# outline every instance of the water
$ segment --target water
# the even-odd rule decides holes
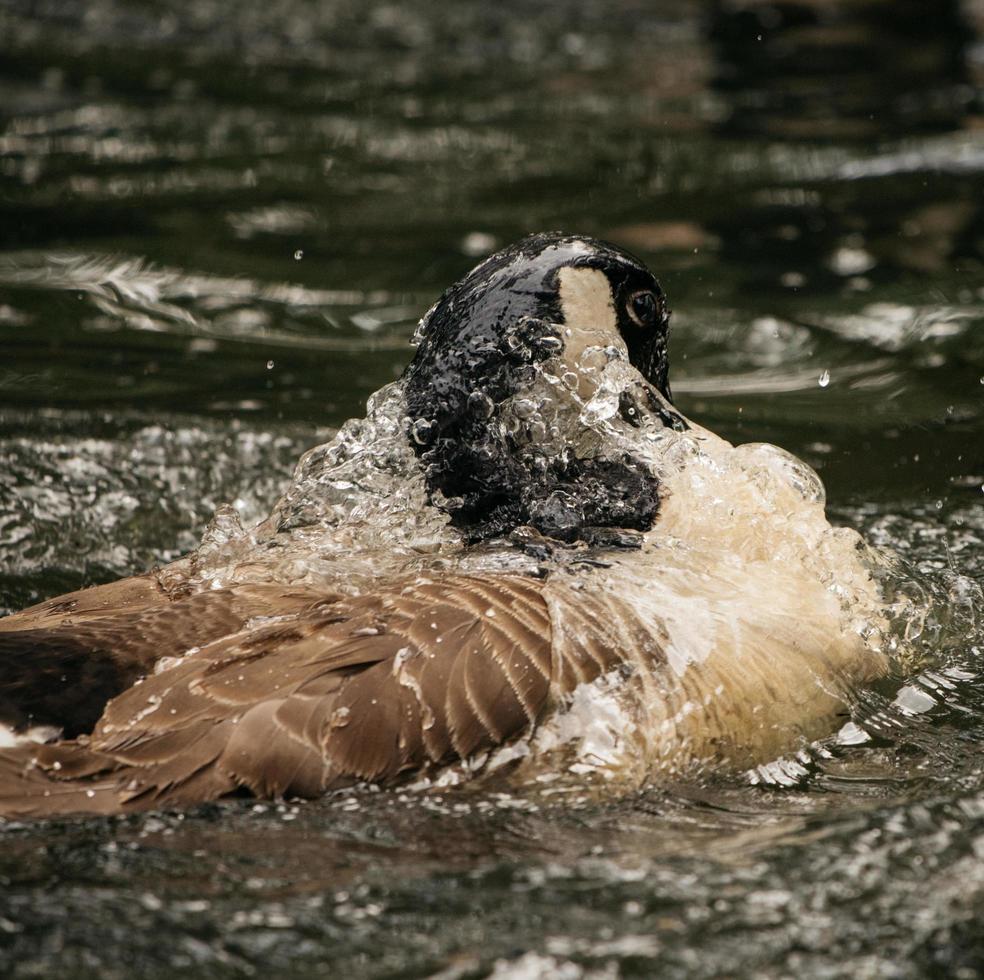
[[[11,976],[244,976],[278,969],[296,975],[492,977],[978,975],[984,968],[984,808],[981,562],[984,555],[984,254],[981,5],[935,4],[931,22],[917,3],[677,4],[407,5],[260,3],[135,6],[112,1],[42,6],[9,0],[0,11],[0,605],[6,612],[47,595],[147,568],[193,547],[218,504],[231,502],[248,524],[269,512],[302,450],[318,444],[404,367],[416,318],[483,253],[528,231],[558,227],[611,238],[639,252],[657,272],[675,310],[671,349],[674,395],[685,414],[734,442],[773,442],[804,458],[824,479],[830,517],[900,556],[899,582],[930,615],[913,627],[907,672],[865,693],[848,725],[803,759],[788,758],[746,776],[646,787],[612,801],[543,798],[489,788],[430,794],[363,793],[301,806],[238,802],[188,813],[6,826],[0,832],[0,961]]]

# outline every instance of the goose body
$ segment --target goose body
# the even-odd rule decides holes
[[[539,234],[493,256],[448,291],[422,321],[417,354],[403,378],[371,398],[366,418],[345,424],[334,441],[307,453],[269,519],[248,531],[227,511],[219,512],[197,552],[163,569],[44,602],[0,621],[0,721],[6,723],[8,748],[0,749],[0,815],[115,812],[200,802],[244,791],[260,797],[310,797],[360,781],[388,783],[424,776],[506,773],[519,780],[554,774],[638,781],[695,765],[752,766],[834,729],[854,690],[884,672],[884,611],[858,536],[825,522],[821,484],[805,465],[771,446],[734,447],[681,416],[670,401],[666,348],[668,314],[660,287],[641,263],[612,246],[584,238]]]

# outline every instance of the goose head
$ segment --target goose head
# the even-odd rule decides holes
[[[647,408],[671,428],[686,428],[685,420],[672,409],[667,347],[670,314],[661,285],[640,260],[611,244],[586,237],[553,233],[532,235],[492,255],[444,293],[422,320],[417,335],[418,349],[405,374],[408,437],[422,465],[431,498],[472,541],[497,536],[524,525],[561,541],[590,540],[598,529],[621,528],[643,531],[653,526],[659,506],[659,488],[651,470],[629,454],[579,453],[575,441],[549,443],[541,402],[530,396],[545,371],[560,379],[582,405],[594,394],[597,364],[619,359],[633,366],[639,383],[619,394],[619,410],[626,422],[634,425],[640,392]]]

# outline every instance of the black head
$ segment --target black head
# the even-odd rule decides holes
[[[405,375],[410,440],[424,464],[429,490],[440,494],[455,523],[475,538],[489,537],[525,523],[555,537],[575,539],[588,527],[648,528],[655,518],[659,494],[648,469],[628,458],[619,462],[577,459],[569,453],[537,458],[521,452],[498,418],[500,405],[533,377],[536,364],[553,357],[575,369],[585,347],[617,347],[668,403],[670,395],[667,354],[668,311],[662,290],[652,274],[638,259],[610,244],[588,238],[553,233],[533,235],[489,257],[445,293],[421,322],[419,348]],[[653,395],[652,407],[678,428],[683,422]]]

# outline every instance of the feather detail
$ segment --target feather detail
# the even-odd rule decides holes
[[[158,669],[107,702],[90,737],[0,753],[0,813],[111,812],[206,801],[243,788],[260,797],[314,796],[354,780],[387,781],[406,773],[470,756],[518,737],[535,725],[551,700],[552,679],[575,675],[554,666],[568,655],[554,649],[552,620],[542,581],[514,575],[452,575],[431,580],[395,579],[365,597],[347,598],[273,587],[248,586],[127,608],[114,616],[107,605],[88,601],[88,628],[97,629],[104,652],[136,671],[156,663]],[[53,622],[50,606],[25,629],[3,634],[29,651],[40,633],[48,638],[70,626]],[[210,622],[207,642],[186,649],[190,633],[207,612],[209,600],[215,603],[216,619]],[[172,663],[161,657],[180,650]],[[132,592],[143,598],[144,585]]]

